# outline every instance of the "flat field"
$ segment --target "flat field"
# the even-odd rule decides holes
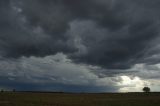
[[[0,93],[0,106],[160,106],[160,93],[107,93],[95,94],[75,93],[48,93],[22,92],[4,92]]]

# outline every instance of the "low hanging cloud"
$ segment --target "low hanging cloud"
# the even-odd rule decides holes
[[[7,60],[5,59],[0,61],[0,80],[1,78],[0,84],[2,88],[8,89],[27,90],[38,90],[53,91],[76,92],[114,92],[118,91],[122,92],[137,91],[142,91],[140,90],[144,87],[142,86],[148,86],[152,85],[152,89],[156,91],[158,88],[157,83],[159,80],[159,76],[156,75],[160,73],[158,71],[157,73],[155,68],[151,71],[149,76],[146,76],[149,68],[151,68],[154,66],[137,65],[132,68],[133,69],[127,70],[126,69],[126,73],[122,72],[117,74],[113,73],[111,74],[106,74],[105,72],[110,70],[100,71],[98,73],[99,67],[90,66],[82,64],[76,64],[65,55],[62,53],[58,53],[58,54],[42,58],[34,57],[27,58],[25,57],[21,57],[20,59],[16,60]],[[136,70],[137,72],[134,72],[134,74],[130,74],[131,72]],[[143,70],[139,71],[138,70],[143,67]],[[107,76],[101,76],[103,75],[109,75]],[[114,76],[110,76],[113,75],[114,74]]]
[[[0,77],[1,79],[0,84],[1,84],[6,88],[11,86],[16,88],[19,90],[23,90],[27,86],[23,86],[26,84],[30,84],[32,85],[31,90],[34,84],[35,85],[41,86],[43,87],[41,88],[37,88],[37,90],[46,89],[46,90],[50,90],[54,89],[58,91],[65,91],[66,88],[67,90],[67,85],[70,86],[68,85],[75,87],[77,86],[77,91],[81,91],[82,88],[85,89],[85,87],[88,87],[84,92],[88,91],[89,92],[93,90],[94,92],[107,91],[107,90],[112,91],[116,90],[115,91],[119,89],[117,85],[116,85],[118,82],[118,78],[114,77],[110,77],[100,78],[94,73],[93,72],[96,68],[91,66],[74,64],[71,60],[67,58],[67,56],[61,53],[52,56],[48,56],[43,58],[31,57],[29,58],[23,57],[15,61],[16,60],[1,60],[0,63]],[[14,83],[23,85],[17,88],[17,86],[13,85]],[[60,89],[59,89],[55,87],[60,87]],[[46,87],[42,86],[43,85],[46,85]],[[6,83],[4,85],[4,82],[8,82]],[[112,89],[112,90],[109,89],[113,88]]]

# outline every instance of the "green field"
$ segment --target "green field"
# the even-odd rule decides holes
[[[0,94],[0,106],[160,106],[160,93],[113,93],[95,94],[81,94],[63,93],[44,93],[18,92],[12,93],[14,92],[3,92],[1,93]]]

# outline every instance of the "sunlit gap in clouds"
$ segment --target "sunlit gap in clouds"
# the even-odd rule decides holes
[[[120,76],[122,79],[122,81],[118,83],[119,86],[123,86],[118,90],[121,92],[142,92],[142,88],[145,86],[150,86],[150,83],[146,81],[142,80],[138,77],[135,77],[131,78],[128,76]]]

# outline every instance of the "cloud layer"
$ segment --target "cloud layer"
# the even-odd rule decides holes
[[[117,79],[125,80],[120,76],[125,76],[129,79],[138,80],[143,86],[145,81],[150,84],[159,80],[159,57],[160,53],[159,44],[160,38],[159,33],[160,23],[159,6],[160,2],[157,0],[152,1],[146,0],[84,0],[33,0],[1,0],[0,3],[0,55],[1,59],[0,68],[1,82],[3,86],[6,82],[14,84],[18,83],[22,84],[31,82],[31,84],[37,81],[37,83],[48,83],[48,89],[52,83],[63,86],[74,85],[78,86],[77,89],[86,86],[91,89],[93,84],[97,90],[101,88],[116,91],[121,88]],[[19,83],[17,79],[21,79]],[[122,91],[128,88],[124,88]],[[30,82],[25,82],[27,80]],[[68,87],[64,87],[64,89]]]

